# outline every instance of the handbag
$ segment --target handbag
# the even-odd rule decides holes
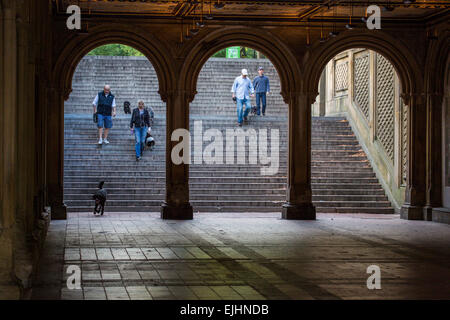
[[[93,114],[93,121],[94,123],[98,123],[98,113],[97,112]]]

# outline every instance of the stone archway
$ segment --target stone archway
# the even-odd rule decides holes
[[[229,27],[211,33],[206,36],[196,43],[191,47],[187,48],[186,57],[180,76],[180,84],[189,92],[195,96],[198,76],[203,66],[212,54],[224,48],[235,45],[240,45],[253,48],[264,54],[273,64],[280,76],[282,95],[286,99],[290,92],[294,92],[300,90],[302,82],[300,75],[302,71],[297,60],[289,48],[266,30],[251,28],[233,27]]]
[[[443,166],[441,158],[445,163],[445,155],[446,151],[445,144],[446,143],[445,130],[446,103],[448,103],[449,75],[450,60],[449,55],[450,46],[449,44],[450,34],[448,30],[444,30],[444,32],[440,32],[439,38],[430,41],[425,69],[425,85],[428,96],[427,101],[427,150],[428,154],[427,159],[427,219],[431,220],[432,216],[432,208],[445,206],[446,186],[445,177],[445,166]]]
[[[310,145],[309,141],[310,121],[310,112],[306,106],[310,101],[311,97],[303,92],[302,71],[296,57],[288,47],[269,31],[252,28],[230,27],[209,34],[187,49],[187,57],[181,70],[180,85],[188,95],[185,104],[186,121],[184,126],[188,126],[189,117],[188,113],[189,105],[195,96],[198,76],[204,64],[212,54],[223,48],[235,45],[241,45],[253,48],[261,52],[271,60],[280,77],[282,96],[289,109],[289,141],[288,164],[287,200],[283,207],[282,217],[288,219],[315,219],[315,209],[312,204],[310,168]]]
[[[352,31],[341,35],[324,44],[318,44],[314,45],[305,57],[304,65],[305,73],[305,83],[308,87],[308,91],[313,92],[317,91],[318,86],[321,73],[327,62],[340,52],[354,48],[363,48],[370,49],[379,53],[389,60],[394,67],[400,78],[403,94],[408,95],[413,95],[419,93],[423,88],[423,75],[421,72],[420,64],[414,54],[406,47],[397,41],[388,34],[378,32],[376,33]]]
[[[426,102],[424,88],[424,75],[418,58],[405,46],[388,34],[381,32],[372,33],[366,30],[361,31],[357,30],[344,33],[323,45],[319,44],[314,45],[304,59],[305,71],[305,81],[309,92],[316,92],[321,74],[326,63],[335,55],[345,50],[353,48],[366,48],[378,52],[390,61],[394,67],[399,77],[404,103],[409,107],[408,118],[408,165],[406,199],[401,211],[402,218],[409,219],[423,219],[423,210],[425,206],[426,198],[425,182],[426,178],[426,155],[423,151],[426,147],[426,122],[422,120],[426,109]]]
[[[49,202],[52,207],[52,219],[67,219],[67,210],[63,200],[64,151],[64,101],[68,99],[71,91],[73,75],[78,64],[87,53],[99,46],[110,43],[118,43],[130,46],[138,50],[144,54],[154,67],[157,74],[159,85],[159,94],[165,103],[168,89],[173,86],[174,78],[174,73],[170,63],[170,56],[169,51],[164,44],[146,35],[137,33],[132,30],[127,31],[123,29],[105,29],[104,27],[92,28],[88,36],[71,37],[66,43],[61,44],[62,49],[54,65],[47,95],[48,107],[47,152],[48,156],[47,165],[47,175],[49,195]]]
[[[78,64],[85,55],[95,48],[105,44],[118,43],[130,46],[142,52],[154,67],[157,75],[160,88],[159,92],[162,98],[164,98],[168,89],[172,84],[176,78],[175,73],[170,62],[170,56],[169,51],[163,43],[144,34],[140,34],[133,31],[126,31],[122,29],[105,29],[101,27],[91,30],[88,37],[79,37],[62,46],[64,48],[58,58],[53,69],[53,78],[55,82],[61,84],[65,94],[64,98],[67,99],[70,93],[73,75]]]
[[[445,222],[449,222],[448,213],[448,209],[450,206],[450,184],[448,180],[450,168],[448,168],[449,154],[448,146],[449,142],[449,125],[448,121],[450,113],[449,107],[450,73],[450,32],[445,29],[433,31],[438,37],[429,42],[428,53],[425,68],[425,82],[427,94],[427,202],[424,214],[424,219]],[[434,208],[443,208],[447,208],[443,210]]]

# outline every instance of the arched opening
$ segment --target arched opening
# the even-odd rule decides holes
[[[401,98],[402,91],[401,80],[395,68],[386,56],[367,48],[352,48],[339,53],[329,60],[321,74],[318,87],[319,94],[312,108],[312,179],[313,201],[318,212],[355,213],[392,213],[399,210],[405,200],[405,189],[407,177],[408,127],[408,109]]]
[[[141,51],[133,47],[117,43],[110,43],[95,48],[80,60],[73,74],[72,91],[64,106],[64,201],[69,211],[91,212],[94,204],[92,197],[100,181],[104,181],[108,195],[104,212],[130,212],[139,211],[154,212],[159,211],[165,192],[165,131],[166,107],[159,94],[160,86],[158,74],[151,62]],[[134,110],[141,99],[144,103],[145,107],[154,118],[150,120],[151,134],[156,142],[154,148],[145,147],[143,151],[136,146],[136,124],[132,124],[135,132],[131,133],[130,122]],[[93,120],[95,98],[102,93],[105,85],[109,85],[115,100],[115,117],[113,107],[111,120],[105,117],[97,115],[97,124]],[[110,126],[109,122],[113,122],[106,138],[106,128]],[[100,126],[104,127],[101,138],[98,130]],[[141,130],[140,135],[146,134],[146,130]],[[98,104],[95,111],[100,111]]]
[[[197,93],[190,105],[190,127],[192,146],[192,154],[189,183],[191,203],[195,212],[280,212],[286,198],[288,107],[281,94],[282,86],[280,76],[271,60],[262,52],[241,43],[235,43],[217,48],[212,56],[202,57],[203,64],[196,80]]]

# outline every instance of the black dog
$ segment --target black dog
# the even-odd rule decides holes
[[[106,189],[103,188],[104,182],[105,181],[101,181],[98,186],[98,189],[93,196],[93,198],[95,201],[94,215],[97,213],[101,213],[101,215],[103,215],[106,201],[107,199],[107,193]]]
[[[124,104],[124,113],[127,114],[131,114],[130,102],[129,101],[125,101]]]

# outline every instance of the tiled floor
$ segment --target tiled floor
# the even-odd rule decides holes
[[[85,213],[71,213],[68,220],[52,222],[41,264],[39,277],[34,290],[34,299],[269,299],[450,299],[450,225],[429,222],[400,220],[397,215],[318,215],[317,221],[298,221],[280,220],[279,214],[209,213],[196,214],[193,221],[166,221],[159,219],[159,213],[110,213],[100,217]],[[82,289],[69,290],[66,285],[67,269],[71,264],[81,267]],[[374,264],[381,268],[381,290],[367,290],[367,267]]]

